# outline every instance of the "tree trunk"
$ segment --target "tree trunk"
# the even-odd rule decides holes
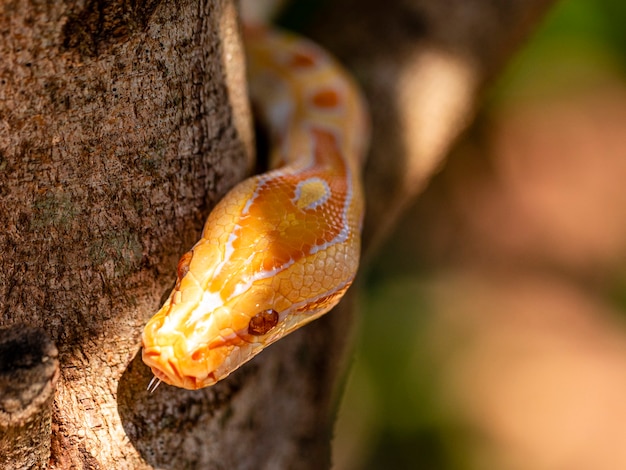
[[[0,364],[0,398],[31,379],[30,396],[18,391],[20,405],[0,399],[0,446],[6,469],[14,466],[64,468],[324,468],[330,465],[331,414],[336,402],[335,386],[351,331],[351,297],[329,315],[276,344],[231,377],[206,390],[186,391],[163,385],[151,396],[144,390],[152,374],[139,359],[141,329],[172,285],[177,259],[196,241],[208,212],[217,200],[252,168],[252,136],[237,13],[231,0],[157,2],[12,0],[0,3],[0,223],[0,327],[14,327],[0,332],[0,344],[20,345],[32,355],[24,363]],[[443,26],[458,33],[458,42],[485,33],[494,48],[483,64],[472,47],[466,54],[476,68],[460,92],[462,107],[451,106],[444,94],[433,97],[431,105],[448,111],[437,138],[424,144],[432,161],[439,161],[471,114],[478,88],[517,37],[530,26],[527,13],[548,1],[503,1],[500,8],[488,0],[446,2],[451,10],[508,8],[504,27],[483,31],[456,27],[466,16],[443,18],[426,14],[416,55]],[[387,112],[398,122],[402,107],[383,111],[376,93],[412,93],[400,64],[417,66],[413,55],[376,41],[370,30],[349,34],[337,50],[350,51],[369,32],[353,62],[373,99],[375,156]],[[402,178],[401,198],[384,199],[390,180],[380,177],[380,158],[375,158],[368,181],[370,201],[391,201],[387,208],[397,215],[416,191]],[[391,142],[386,158],[403,160],[412,152],[398,142]],[[382,60],[385,47],[392,67],[381,73],[382,62],[358,63],[369,53]],[[386,3],[382,10],[393,19],[406,2]],[[358,8],[350,25],[381,12]],[[381,227],[368,215],[367,240],[373,240]],[[429,162],[419,174],[422,182],[435,170]],[[57,345],[60,368],[58,374],[54,347],[46,342],[46,335]],[[17,412],[32,405],[34,419]],[[378,202],[372,202],[374,218],[382,214]],[[419,62],[426,75],[433,62]],[[382,73],[389,73],[386,84],[376,78]],[[21,460],[31,449],[33,460]],[[32,333],[35,326],[47,333]]]

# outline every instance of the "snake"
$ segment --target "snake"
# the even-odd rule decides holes
[[[178,262],[176,283],[168,299],[146,325],[142,335],[142,359],[155,375],[148,388],[152,392],[161,382],[191,390],[211,386],[231,373],[277,340],[318,318],[336,305],[353,282],[359,263],[364,202],[361,173],[369,138],[369,120],[363,96],[355,81],[333,57],[316,44],[293,33],[264,26],[243,26],[250,98],[269,139],[269,171],[248,178],[233,187],[210,212],[199,240]]]

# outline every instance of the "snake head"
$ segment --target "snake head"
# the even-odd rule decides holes
[[[227,288],[228,282],[217,292],[201,288],[191,269],[184,268],[169,298],[160,310],[146,325],[142,339],[143,350],[142,357],[157,378],[171,385],[189,389],[197,389],[212,385],[227,376],[265,348],[288,333],[313,320],[329,310],[338,302],[350,284],[351,278],[338,288],[315,281],[312,263],[300,262],[290,266],[291,271],[277,273],[255,279],[240,273],[235,278],[248,280],[237,284],[233,289]],[[313,282],[303,291],[305,279]],[[184,265],[190,257],[186,254],[180,262]],[[321,290],[321,294],[311,292],[313,286]],[[295,286],[303,286],[297,291]]]
[[[212,385],[228,375],[276,340],[327,312],[338,302],[352,281],[358,260],[358,252],[344,252],[344,245],[330,248],[325,253],[316,253],[317,263],[306,257],[284,263],[282,268],[277,270],[254,270],[254,266],[270,266],[268,261],[276,258],[276,251],[255,249],[241,262],[224,263],[223,251],[203,238],[179,263],[177,283],[168,300],[146,326],[142,337],[143,359],[157,378],[171,385],[189,389],[197,389]]]
[[[201,240],[179,261],[176,285],[169,298],[156,315],[148,322],[143,335],[143,360],[152,370],[156,377],[169,384],[189,389],[196,389],[211,385],[225,377],[273,342],[325,313],[337,303],[354,278],[358,266],[359,248],[357,228],[360,215],[343,208],[347,190],[338,179],[328,179],[329,183],[320,184],[321,177],[316,175],[304,179],[288,174],[274,172],[246,180],[232,190],[215,208],[208,218]]]
[[[277,296],[271,286],[261,284],[251,285],[241,294],[237,293],[229,298],[224,298],[221,291],[214,292],[200,288],[191,270],[180,277],[170,296],[158,313],[149,321],[144,330],[142,341],[143,347],[142,357],[155,376],[168,384],[188,389],[197,389],[212,385],[229,374],[262,350],[264,346],[276,340],[284,334],[284,320],[276,310]]]

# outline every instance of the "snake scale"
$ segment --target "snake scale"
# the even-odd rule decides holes
[[[212,385],[225,377],[266,347],[296,329],[321,316],[337,304],[352,282],[358,268],[363,210],[363,193],[360,180],[361,167],[368,140],[368,119],[363,99],[353,80],[331,56],[310,41],[289,33],[263,27],[244,28],[250,94],[269,133],[271,171],[244,180],[227,193],[208,216],[200,241],[179,260],[175,287],[161,309],[147,323],[142,337],[143,359],[156,377],[148,388],[154,390],[161,381],[187,389],[196,389]]]

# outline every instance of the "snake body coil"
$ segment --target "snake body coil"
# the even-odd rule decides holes
[[[338,302],[352,282],[358,266],[363,202],[360,174],[361,162],[367,142],[367,117],[361,96],[351,79],[329,55],[313,44],[290,34],[255,27],[245,32],[251,95],[269,129],[272,148],[270,157],[273,170],[247,179],[232,189],[209,215],[200,240],[179,262],[176,285],[163,307],[148,323],[143,334],[143,359],[157,378],[169,384],[189,389],[196,389],[211,385],[226,376],[276,340],[327,312]]]

